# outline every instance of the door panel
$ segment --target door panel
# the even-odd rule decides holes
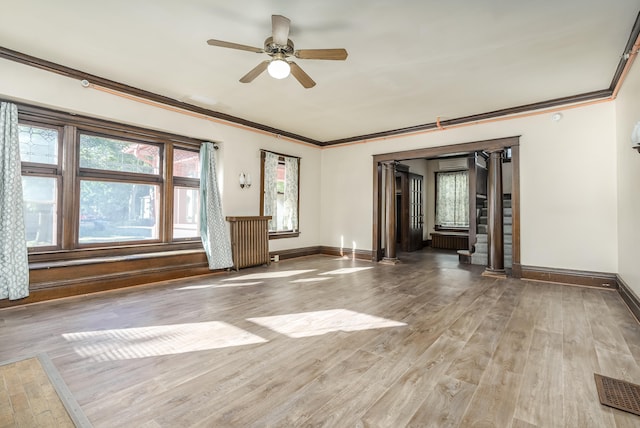
[[[408,220],[409,232],[409,240],[408,251],[415,251],[423,248],[423,233],[424,217],[423,194],[423,176],[417,174],[409,173],[408,176],[408,212],[409,216]]]

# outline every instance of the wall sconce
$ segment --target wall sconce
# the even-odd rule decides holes
[[[632,148],[637,150],[640,154],[640,121],[638,122],[637,122],[632,132],[631,137],[632,144]]]
[[[250,174],[246,173],[240,173],[239,176],[239,182],[240,186],[243,190],[246,186],[246,188],[250,188],[252,183]]]

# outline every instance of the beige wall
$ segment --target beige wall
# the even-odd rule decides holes
[[[617,158],[618,170],[618,215],[617,219],[618,231],[618,251],[619,259],[617,271],[625,282],[640,296],[640,153],[632,149],[630,137],[635,124],[640,120],[640,62],[636,59],[616,101]]]
[[[523,265],[592,271],[617,272],[617,237],[616,154],[614,142],[615,128],[615,107],[613,101],[581,108],[566,110],[562,121],[553,122],[547,114],[367,143],[324,149],[322,153],[322,199],[321,244],[330,245],[335,238],[344,235],[357,242],[360,249],[371,249],[372,209],[372,155],[414,149],[521,135],[521,252]]]
[[[282,239],[270,241],[270,251],[318,245],[320,228],[319,219],[320,168],[321,150],[312,146],[289,142],[269,136],[216,123],[212,121],[168,111],[164,109],[125,99],[90,88],[83,88],[78,80],[67,78],[5,60],[0,60],[0,98],[23,102],[139,126],[219,143],[220,149],[218,153],[224,214],[230,216],[259,215],[260,187],[260,148],[301,157],[300,237],[296,238]],[[250,173],[253,183],[249,189],[241,190],[238,183],[239,172]]]
[[[342,241],[349,248],[354,241],[358,249],[372,249],[372,155],[397,151],[521,135],[522,263],[526,265],[594,271],[618,272],[618,235],[622,254],[620,271],[629,282],[639,287],[640,281],[633,267],[637,229],[631,218],[638,210],[638,197],[630,183],[637,183],[639,154],[625,149],[633,120],[638,120],[637,95],[637,71],[632,75],[617,108],[626,115],[615,121],[616,105],[612,102],[564,111],[564,120],[552,123],[548,114],[374,142],[319,149],[179,114],[82,87],[78,81],[0,59],[0,97],[78,113],[219,142],[222,146],[220,153],[224,211],[226,215],[256,215],[259,211],[259,148],[269,149],[302,157],[301,198],[301,234],[300,238],[271,241],[271,250],[321,245],[339,246]],[[242,171],[253,175],[255,185],[243,192],[237,184],[237,174]],[[615,139],[616,127],[624,129],[619,139],[620,149],[616,151]],[[617,188],[618,180],[625,200],[618,205]],[[616,161],[621,163],[620,180],[616,172]],[[620,235],[616,226],[620,219]]]

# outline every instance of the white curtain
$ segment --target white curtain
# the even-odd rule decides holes
[[[265,216],[272,216],[272,218],[269,222],[269,230],[274,231],[278,229],[277,220],[278,209],[277,208],[277,173],[279,156],[270,152],[265,152],[264,167],[264,204],[263,211]]]
[[[23,200],[18,127],[18,113],[16,104],[1,102],[0,107],[0,252],[0,299],[7,299],[14,300],[29,296],[29,275],[28,258],[23,211]]]
[[[446,227],[469,227],[469,212],[468,171],[459,171],[457,172],[441,172],[437,173],[437,190],[436,213],[436,225]]]
[[[299,158],[285,157],[285,180],[284,201],[285,217],[287,220],[285,227],[287,230],[298,231],[298,182]]]
[[[207,257],[210,270],[233,267],[231,245],[225,220],[223,216],[221,200],[217,181],[215,151],[213,143],[206,142],[201,145],[200,153],[201,165],[200,196],[200,220],[201,238]]]

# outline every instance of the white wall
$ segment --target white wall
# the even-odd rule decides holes
[[[320,169],[321,155],[320,149],[312,146],[289,142],[275,137],[217,123],[213,121],[182,114],[102,92],[92,88],[83,88],[78,81],[12,62],[0,59],[0,98],[22,102],[143,127],[219,143],[218,160],[219,160],[224,214],[228,216],[259,215],[260,209],[260,148],[301,157],[300,237],[294,238],[271,240],[270,251],[318,245],[320,225],[319,220]],[[241,190],[238,183],[239,172],[251,173],[253,184],[249,189]]]
[[[271,250],[321,245],[340,246],[341,238],[349,248],[355,241],[357,249],[372,249],[373,162],[372,155],[405,150],[521,135],[521,238],[522,261],[524,265],[608,272],[618,272],[618,207],[621,212],[620,250],[624,257],[619,270],[629,282],[639,288],[640,280],[632,268],[637,259],[637,228],[630,217],[639,210],[636,190],[639,155],[625,149],[632,124],[640,114],[636,103],[638,72],[633,73],[618,104],[618,109],[630,117],[615,119],[616,105],[610,102],[564,111],[564,120],[552,122],[549,114],[366,143],[319,149],[172,112],[82,87],[78,81],[0,59],[0,97],[169,132],[221,143],[220,157],[222,166],[223,203],[225,215],[256,215],[259,211],[259,166],[258,149],[263,148],[302,157],[301,184],[301,237],[272,241]],[[236,183],[239,171],[251,173],[255,185],[243,192]],[[618,206],[616,161],[621,163],[621,194],[627,199]],[[624,129],[619,140],[620,148],[617,152],[615,143],[616,127]]]
[[[637,58],[622,87],[616,103],[617,130],[618,194],[618,250],[619,260],[617,272],[636,294],[640,296],[640,153],[632,149],[630,137],[635,124],[640,120],[640,63]]]
[[[322,199],[321,244],[332,245],[335,238],[344,235],[358,242],[358,248],[372,249],[372,193],[373,189],[372,156],[377,154],[521,135],[521,259],[523,265],[593,271],[616,272],[618,247],[616,223],[617,219],[615,127],[615,106],[613,101],[564,111],[564,119],[558,122],[551,122],[550,114],[546,114],[391,139],[324,149],[322,153]]]

